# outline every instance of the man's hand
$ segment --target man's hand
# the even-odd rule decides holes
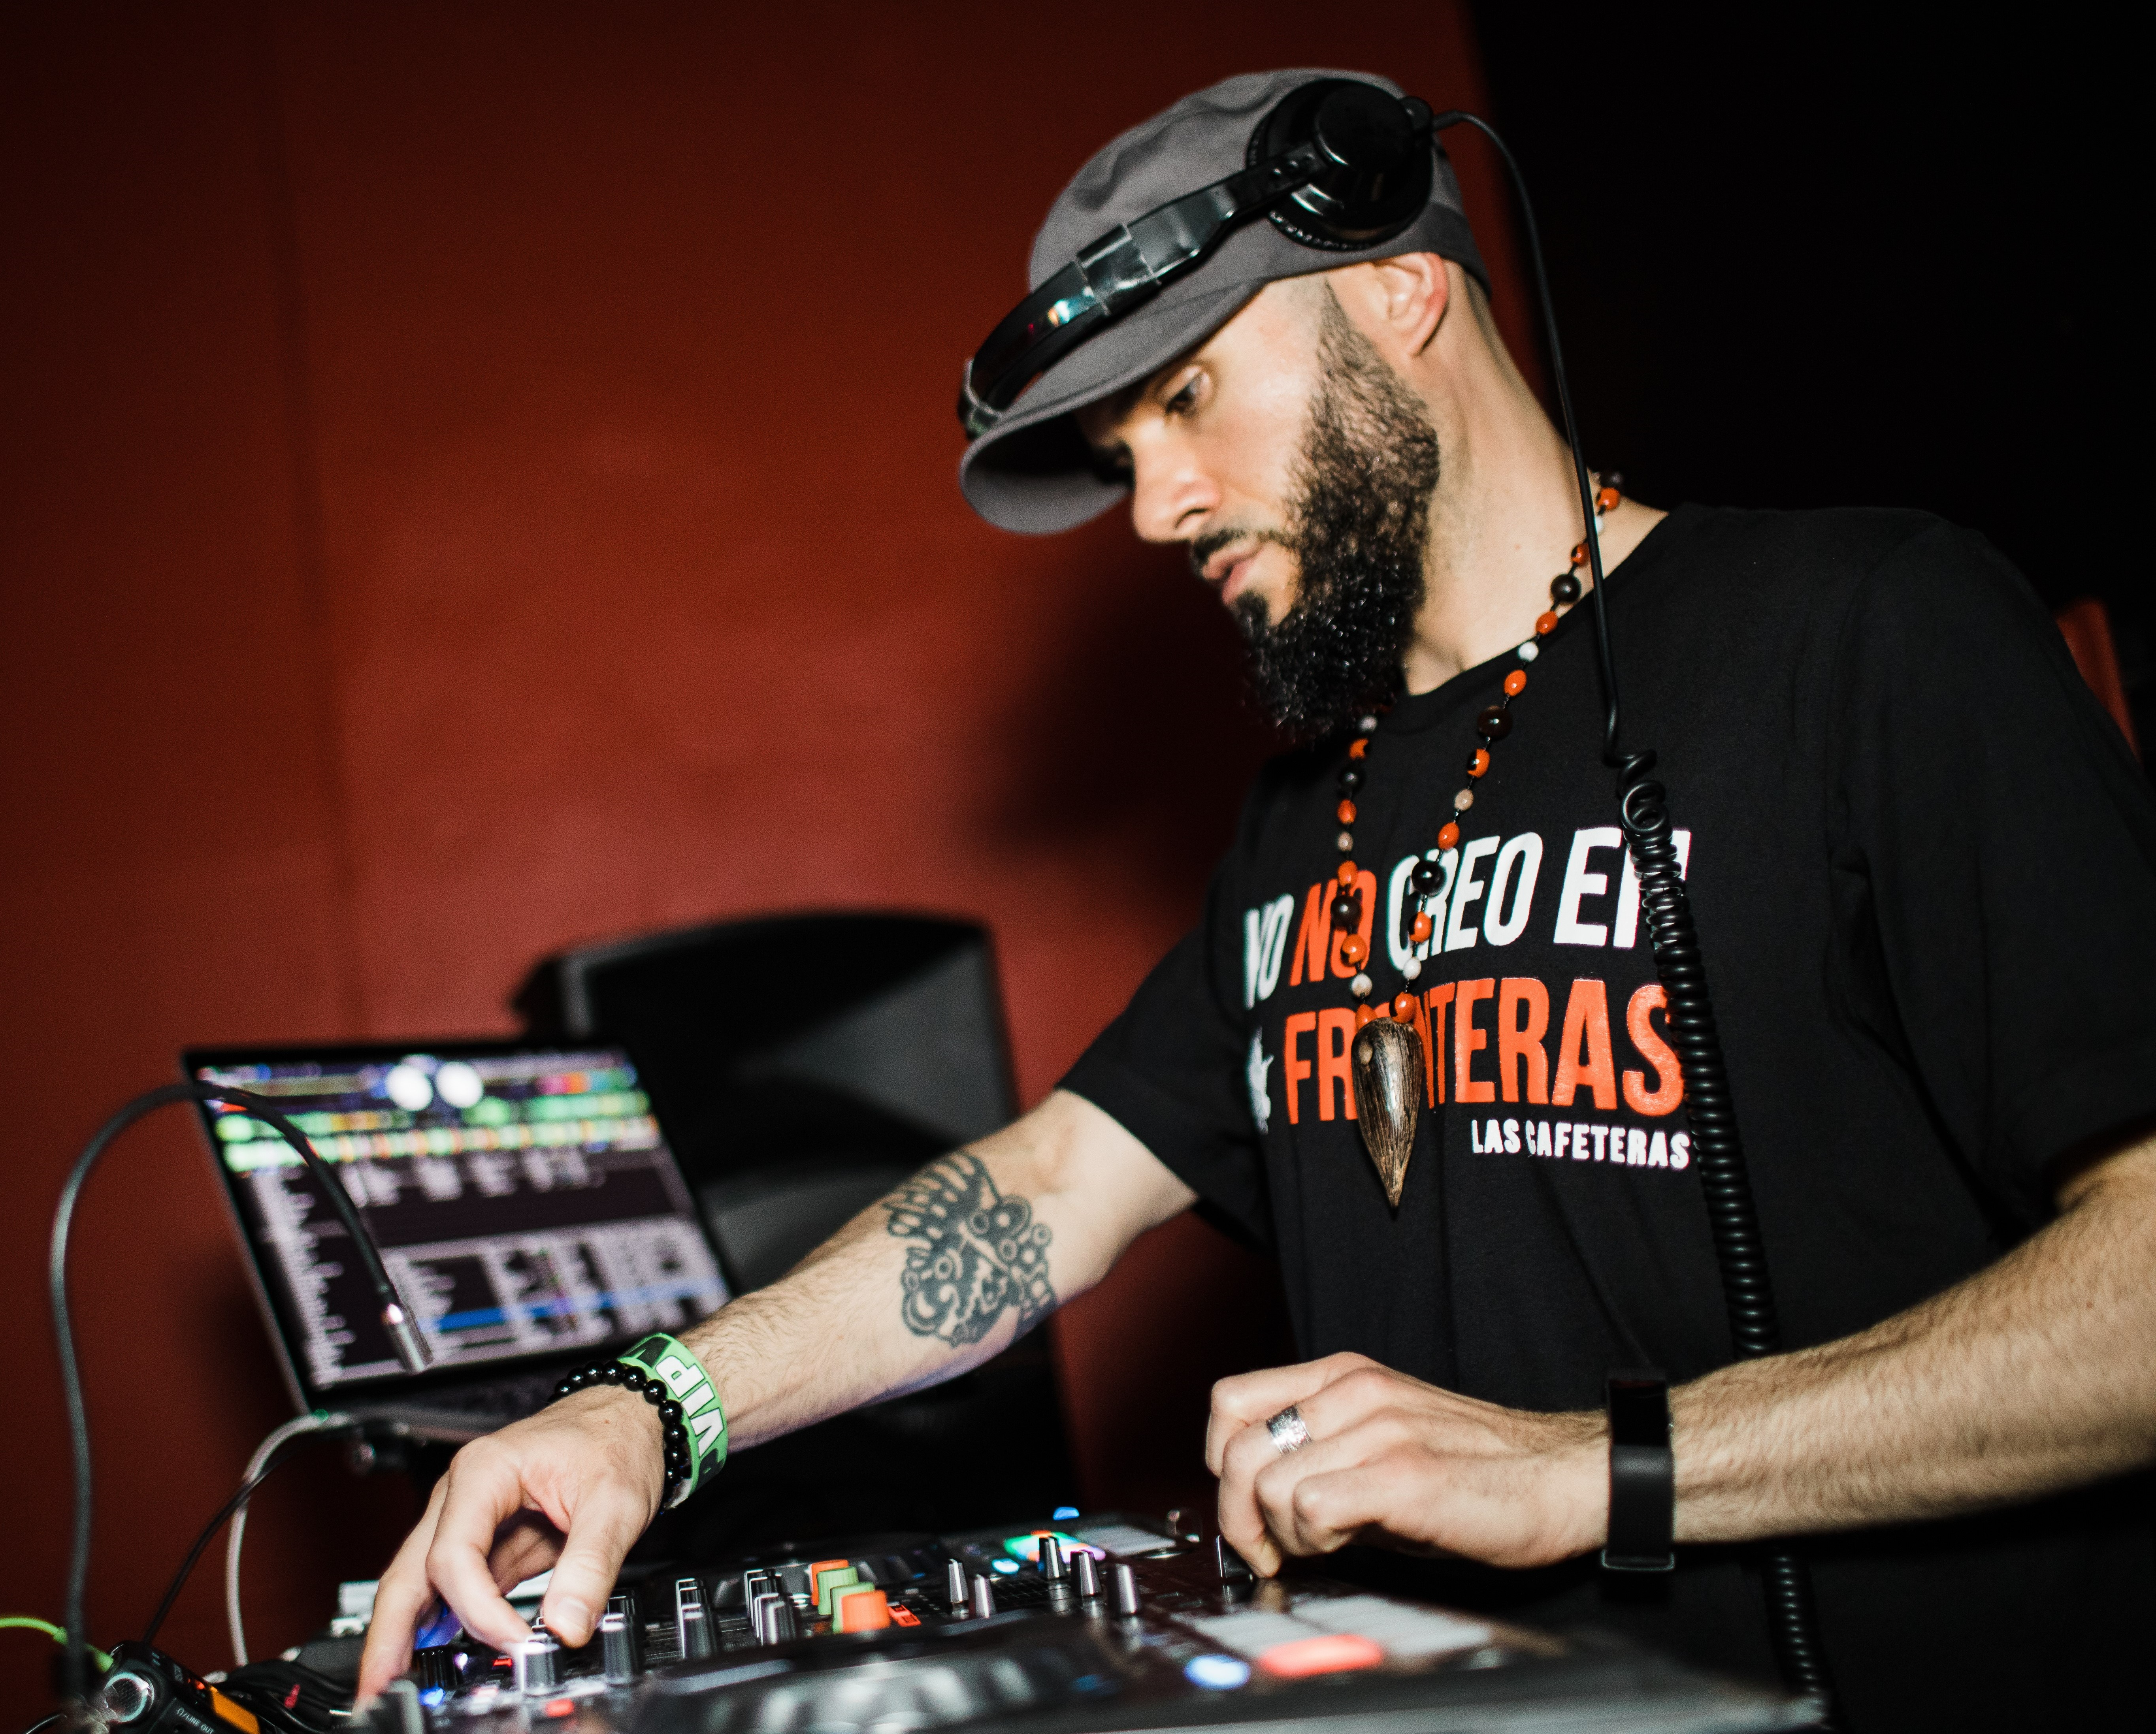
[[[1326,1554],[1360,1538],[1420,1552],[1452,1553],[1505,1567],[1549,1564],[1601,1544],[1606,1524],[1608,1495],[1606,1429],[1601,1415],[1518,1412],[1457,1395],[1389,1370],[1365,1357],[1343,1352],[1317,1362],[1228,1378],[1214,1386],[1207,1442],[1207,1465],[1219,1479],[1220,1531],[1260,1576],[1276,1573],[1285,1554]],[[1288,1405],[1297,1406],[1311,1442],[1283,1455],[1264,1423]]]
[[[1187,1208],[1195,1196],[1111,1117],[1084,1099],[1058,1090],[1019,1122],[938,1161],[858,1216],[778,1282],[742,1295],[682,1336],[722,1395],[730,1450],[743,1449],[875,1398],[948,1379],[999,1352],[1040,1313],[1091,1288],[1138,1234]],[[379,1694],[408,1665],[415,1629],[439,1597],[482,1642],[503,1648],[527,1634],[501,1592],[549,1567],[555,1573],[541,1611],[565,1646],[588,1641],[626,1552],[655,1514],[665,1488],[659,1424],[651,1407],[619,1387],[582,1391],[460,1452],[380,1584],[359,1680],[362,1697]],[[949,1208],[966,1198],[1031,1225],[1020,1246],[974,1237],[954,1246]],[[968,1262],[976,1276],[968,1287],[924,1288],[918,1272],[947,1254]]]
[[[665,1485],[656,1412],[632,1392],[608,1388],[584,1390],[459,1451],[434,1489],[426,1512],[380,1582],[357,1687],[362,1701],[382,1690],[409,1665],[415,1629],[438,1598],[458,1612],[466,1629],[496,1649],[506,1649],[530,1633],[501,1592],[552,1567],[554,1575],[540,1610],[549,1629],[567,1648],[589,1641],[627,1552],[656,1513]]]

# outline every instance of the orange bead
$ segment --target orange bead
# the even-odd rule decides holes
[[[1355,820],[1357,814],[1356,804],[1351,800],[1343,799],[1339,803],[1336,810],[1337,819],[1343,825],[1352,824]]]
[[[1467,773],[1471,778],[1478,778],[1486,773],[1490,762],[1490,757],[1486,749],[1478,747],[1469,762]]]
[[[1427,911],[1416,914],[1411,926],[1411,937],[1415,943],[1429,941],[1434,931],[1434,920]]]
[[[1545,635],[1553,630],[1558,620],[1558,615],[1553,611],[1547,611],[1537,617],[1534,623],[1534,628],[1537,635]]]
[[[1587,563],[1589,553],[1587,542],[1584,540],[1576,546],[1570,554],[1570,563],[1575,567]]]
[[[1417,1002],[1414,994],[1404,991],[1395,997],[1391,1008],[1393,1016],[1399,1021],[1411,1023]]]
[[[1440,851],[1448,851],[1457,846],[1460,834],[1457,823],[1448,822],[1440,830],[1438,835],[1437,844]]]
[[[1353,759],[1361,760],[1366,757],[1368,742],[1367,737],[1358,737],[1350,743],[1348,755]]]
[[[1516,695],[1523,690],[1527,680],[1524,670],[1514,669],[1506,676],[1502,687],[1507,695]]]
[[[1341,952],[1343,960],[1352,967],[1358,968],[1368,959],[1368,944],[1358,934],[1350,933],[1341,942]]]
[[[1596,509],[1599,513],[1607,513],[1614,510],[1621,501],[1621,495],[1616,488],[1604,485],[1599,492],[1596,497]]]
[[[1356,1027],[1358,1030],[1379,1017],[1380,1013],[1365,1003],[1358,1007],[1356,1010]]]
[[[1358,870],[1353,861],[1350,859],[1342,862],[1337,870],[1337,880],[1343,886],[1352,885],[1357,875]]]

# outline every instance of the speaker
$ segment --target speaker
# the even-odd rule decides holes
[[[703,1208],[731,1285],[739,1293],[774,1282],[811,1249],[937,1155],[1008,1123],[1017,1107],[991,936],[976,922],[910,914],[837,911],[786,915],[658,932],[555,954],[535,966],[512,999],[534,1039],[613,1042],[628,1049]],[[655,1527],[646,1545],[699,1555],[846,1529],[943,1529],[984,1524],[1076,1501],[1060,1397],[1044,1334],[1037,1331],[981,1367],[944,1385],[876,1404],[733,1456],[713,1490]]]

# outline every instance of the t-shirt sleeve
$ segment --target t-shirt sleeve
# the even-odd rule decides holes
[[[2049,616],[2020,575],[1981,537],[1942,524],[1913,536],[1882,559],[1857,593],[1840,638],[1838,759],[1842,767],[1833,862],[1838,890],[1869,901],[1866,928],[1928,1104],[1984,1188],[2026,1224],[2052,1214],[2051,1162],[2064,1152],[2156,1113],[2156,800],[2123,737],[2079,676]]]
[[[1085,1098],[1112,1116],[1199,1196],[1199,1213],[1248,1244],[1270,1245],[1272,1230],[1261,1150],[1250,1099],[1247,1034],[1240,1013],[1240,982],[1235,976],[1231,859],[1214,875],[1200,921],[1154,967],[1124,1011],[1105,1029],[1063,1079],[1060,1086]]]

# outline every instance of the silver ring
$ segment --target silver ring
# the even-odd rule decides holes
[[[1296,1405],[1291,1405],[1270,1418],[1266,1424],[1274,1448],[1283,1456],[1300,1449],[1310,1442],[1312,1437]]]

